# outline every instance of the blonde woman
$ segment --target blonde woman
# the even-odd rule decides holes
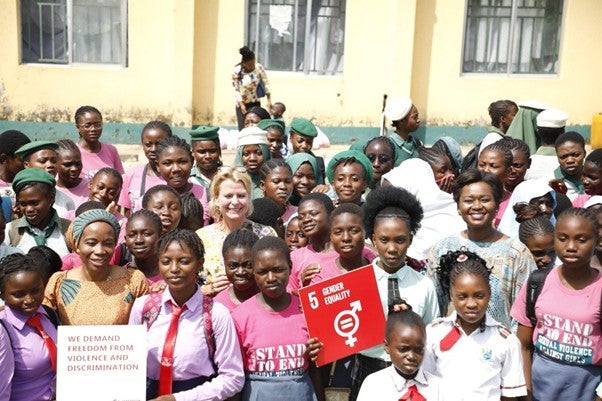
[[[225,272],[222,255],[222,246],[227,235],[238,228],[246,228],[254,232],[258,237],[271,236],[277,235],[273,228],[249,221],[247,217],[253,212],[252,201],[252,185],[251,180],[244,167],[221,167],[213,178],[210,188],[210,196],[209,209],[216,222],[196,231],[205,246],[205,259],[202,274],[206,280],[206,285],[202,288],[206,295],[214,295],[228,287],[229,281],[220,279],[225,277]]]

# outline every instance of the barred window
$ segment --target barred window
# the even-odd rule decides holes
[[[554,74],[558,73],[559,47],[562,24],[563,0],[468,0],[465,29],[462,72],[467,73],[543,74]]]
[[[343,73],[346,0],[249,0],[248,46],[255,51],[258,61],[262,63],[266,69],[272,70],[301,72],[305,74],[338,75]]]
[[[20,0],[22,63],[45,63],[60,64],[83,63],[127,65],[127,0]]]

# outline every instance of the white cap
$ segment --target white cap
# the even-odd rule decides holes
[[[587,200],[583,206],[583,208],[588,208],[595,205],[602,204],[602,196],[598,195],[595,195],[593,196]]]
[[[238,136],[237,147],[256,144],[256,145],[263,144],[268,145],[267,132],[256,126],[249,126],[251,127],[244,128],[240,131]]]
[[[565,127],[568,119],[568,115],[564,112],[557,109],[553,109],[549,108],[549,109],[544,110],[538,114],[536,119],[538,127],[553,128],[561,128]]]
[[[536,100],[525,100],[527,101],[523,101],[518,104],[521,108],[522,107],[538,110],[545,110],[550,108],[548,105],[540,101]]]
[[[399,97],[388,100],[385,109],[384,113],[387,118],[391,121],[397,121],[402,119],[406,117],[410,111],[413,104],[412,100],[408,97]]]

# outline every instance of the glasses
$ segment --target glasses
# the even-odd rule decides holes
[[[94,128],[95,129],[99,129],[103,127],[103,123],[101,122],[98,122],[94,123],[87,123],[79,125],[82,128],[86,130],[90,130]]]
[[[247,173],[247,171],[245,167],[241,166],[221,166],[217,168],[219,172],[232,172]]]
[[[378,161],[383,164],[386,163],[390,162],[392,159],[392,157],[386,154],[378,154],[378,155],[370,153],[371,154],[366,154],[367,157],[370,161],[372,164],[378,157]]]

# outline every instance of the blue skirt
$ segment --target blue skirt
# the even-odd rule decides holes
[[[533,355],[532,374],[532,389],[534,401],[564,400],[579,401],[591,401],[595,399],[596,395],[595,391],[602,378],[602,367],[593,365],[574,365],[554,360],[535,352]]]
[[[312,383],[306,371],[302,376],[291,376],[267,377],[250,374],[246,376],[245,384],[242,393],[242,401],[315,401],[317,400]]]

